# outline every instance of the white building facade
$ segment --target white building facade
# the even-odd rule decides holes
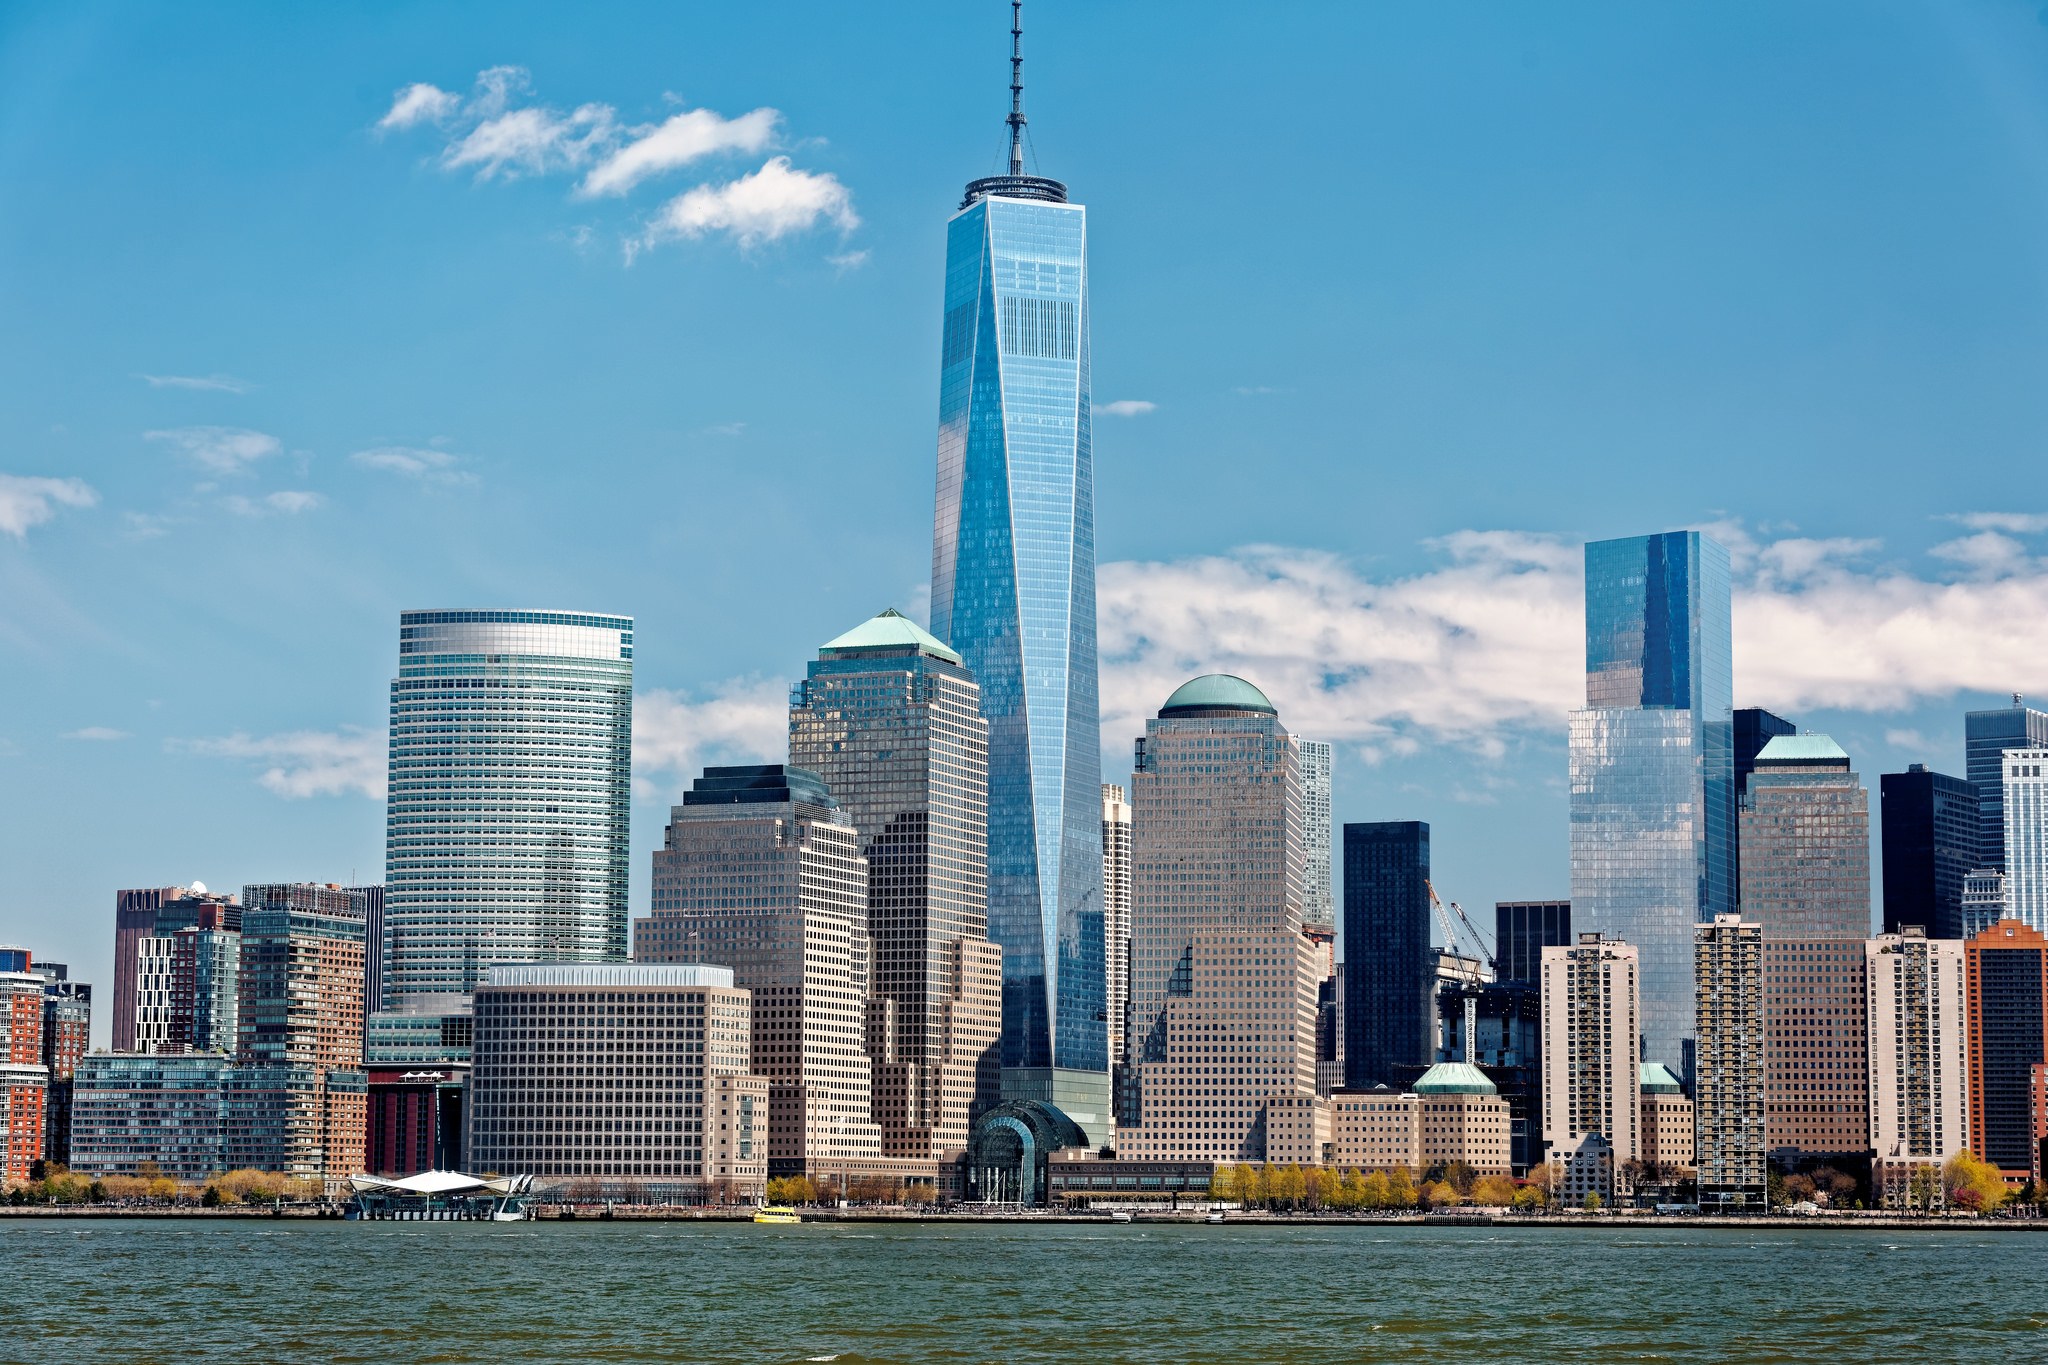
[[[1627,1190],[1623,1167],[1641,1156],[1641,1126],[1638,1054],[1640,1047],[1640,980],[1638,951],[1634,944],[1583,932],[1574,944],[1542,949],[1543,1129],[1557,1194],[1571,1204],[1596,1194],[1606,1201]]]
[[[1896,1208],[1940,1199],[1940,1180],[1914,1174],[1930,1168],[1937,1177],[1942,1164],[1967,1146],[1967,1051],[1965,953],[1962,941],[1929,939],[1915,926],[1904,926],[1901,933],[1877,936],[1865,944],[1868,1030],[1869,1114],[1874,1186],[1885,1204]]]

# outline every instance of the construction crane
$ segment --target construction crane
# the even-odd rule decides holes
[[[1438,895],[1429,879],[1425,878],[1425,886],[1433,909],[1446,938],[1446,946],[1451,952],[1462,954],[1463,948],[1458,931],[1452,920],[1452,914],[1456,915],[1456,922],[1463,927],[1477,951],[1476,957],[1485,963],[1496,979],[1500,977],[1500,968],[1496,953],[1456,901],[1446,902]]]

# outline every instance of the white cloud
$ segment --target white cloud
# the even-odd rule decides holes
[[[207,376],[187,376],[142,374],[141,378],[154,388],[172,388],[189,390],[225,392],[240,395],[252,391],[256,386],[248,381],[222,374]]]
[[[98,503],[98,493],[80,479],[9,475],[0,472],[0,532],[22,538],[31,527],[53,520],[59,507],[86,508]]]
[[[401,130],[425,122],[439,122],[453,115],[461,103],[459,96],[426,83],[413,83],[398,91],[389,110],[376,126],[379,131]]]
[[[480,123],[444,150],[441,163],[450,170],[475,166],[478,181],[526,174],[535,175],[581,167],[618,134],[613,109],[601,104],[585,104],[566,116],[540,106],[512,110]]]
[[[759,170],[723,185],[702,185],[674,198],[660,209],[636,245],[647,248],[666,240],[700,237],[708,232],[728,232],[745,248],[809,229],[824,218],[846,233],[860,225],[847,188],[832,175],[792,169],[787,156],[771,157]]]
[[[227,498],[223,502],[229,511],[242,516],[264,516],[274,514],[294,515],[311,510],[321,505],[323,500],[319,494],[310,491],[294,490],[282,490],[254,499],[236,494]]]
[[[1118,400],[1094,405],[1093,413],[1117,417],[1130,417],[1146,415],[1156,411],[1157,403],[1147,400]]]
[[[736,678],[716,686],[700,701],[683,692],[657,689],[636,693],[634,707],[633,764],[642,774],[674,773],[682,786],[708,764],[780,761],[787,752],[788,714],[788,683],[778,679]],[[656,791],[643,785],[642,795],[654,795]]]
[[[713,155],[732,152],[755,154],[773,144],[782,115],[774,109],[763,107],[729,120],[708,109],[697,109],[675,114],[659,125],[633,130],[637,136],[602,159],[586,176],[576,192],[581,197],[624,194],[644,180]]]
[[[282,446],[276,437],[253,430],[220,426],[196,426],[144,432],[145,438],[173,445],[201,466],[220,474],[242,473],[252,462],[280,453]]]
[[[1974,512],[1951,515],[1945,518],[1976,530],[2002,531],[2013,534],[2029,534],[2048,531],[2048,514],[2005,512]]]
[[[167,742],[169,750],[269,764],[257,779],[260,785],[279,795],[294,799],[328,795],[359,794],[376,800],[383,797],[387,777],[385,734],[346,726],[338,731],[300,731],[257,737],[239,732],[225,737]]]
[[[102,726],[90,726],[66,733],[61,737],[69,740],[102,742],[123,740],[130,737],[129,733],[118,729]]]
[[[441,449],[403,446],[387,446],[357,452],[350,456],[351,460],[366,467],[383,470],[421,481],[446,485],[468,484],[477,482],[476,474],[461,468],[463,457]]]
[[[1561,732],[1566,712],[1583,703],[1582,555],[1578,545],[1527,533],[1465,531],[1431,543],[1447,562],[1415,575],[1378,580],[1339,555],[1267,546],[1169,563],[1111,563],[1100,570],[1104,745],[1118,753],[1177,684],[1204,670],[1238,673],[1268,691],[1293,730],[1360,745],[1368,759],[1426,742],[1495,751],[1517,733]],[[2016,623],[2048,619],[2048,565],[2021,557],[1958,579],[1864,565],[1870,542],[1792,539],[1758,542],[1752,535],[1735,590],[1736,701],[1789,712],[1820,708],[1886,712],[1964,692],[2048,691],[2048,658]]]
[[[2022,569],[2029,562],[2026,548],[2015,538],[1998,530],[1986,529],[1964,537],[1935,546],[1929,553],[1952,561],[1979,575],[1997,577]]]
[[[868,250],[862,249],[830,255],[826,258],[828,263],[836,267],[842,272],[857,269],[866,264],[871,254]]]

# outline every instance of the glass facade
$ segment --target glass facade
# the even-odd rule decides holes
[[[2012,707],[1965,713],[1966,778],[1976,789],[1979,799],[1977,868],[2006,870],[2002,757],[2007,749],[2048,746],[2048,713],[2024,705],[2022,697],[2015,695]]]
[[[1883,774],[1881,781],[1883,932],[1894,935],[1907,925],[1920,926],[1931,939],[1952,940],[1964,937],[1962,906],[1965,881],[1978,864],[1978,795],[1971,783],[1913,764],[1907,772]]]
[[[626,957],[628,922],[630,747],[633,622],[627,617],[536,611],[420,611],[401,614],[399,673],[391,689],[383,998],[393,1004],[410,995],[472,992],[491,963],[540,960],[607,961]]]
[[[1345,824],[1343,828],[1344,871],[1345,1061],[1347,1089],[1367,1089],[1383,1083],[1399,1087],[1434,1060],[1436,963],[1431,944],[1429,825],[1415,820]]]
[[[1730,569],[1726,549],[1694,531],[1594,542],[1586,546],[1587,707],[1571,715],[1569,732],[1573,927],[1635,944],[1640,952],[1642,1056],[1688,1072],[1694,1025],[1694,926],[1736,908],[1736,814],[1733,775],[1732,626]]]
[[[932,588],[932,631],[960,653],[979,684],[989,732],[989,934],[1004,950],[1003,1065],[1103,1070],[1108,1067],[1099,802],[1100,771],[1085,209],[1065,201],[1057,181],[999,179],[978,183],[948,229]]]

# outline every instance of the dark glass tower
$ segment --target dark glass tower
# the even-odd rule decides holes
[[[2048,746],[2048,713],[2024,705],[2021,695],[2014,694],[2012,707],[1965,713],[1966,775],[1978,794],[1977,868],[2006,869],[2002,757],[2007,749]]]
[[[1881,776],[1881,853],[1884,933],[1897,934],[1903,925],[1919,925],[1931,939],[1963,938],[1962,901],[1964,879],[1978,864],[1978,793],[1969,782],[1913,765],[1904,773],[1888,773]]]
[[[1496,952],[1499,980],[1537,984],[1541,979],[1541,950],[1546,947],[1570,945],[1573,941],[1571,934],[1571,902],[1563,901],[1496,902]]]
[[[1013,25],[1011,151],[1008,174],[972,181],[948,230],[932,583],[932,632],[956,650],[980,684],[982,711],[989,724],[988,933],[1004,950],[1003,1066],[1104,1071],[1108,1067],[1103,927],[1098,691],[1085,208],[1068,200],[1064,184],[1023,171],[1019,36]]]
[[[1428,877],[1430,873],[1429,825],[1418,821],[1347,823],[1343,828],[1345,974],[1345,1085],[1352,1090],[1403,1083],[1395,1068],[1423,1066],[1435,1061],[1435,961],[1431,951]]]
[[[1585,552],[1587,705],[1570,718],[1570,829],[1574,928],[1630,942],[1640,951],[1642,1059],[1663,1062],[1686,1076],[1694,1028],[1694,925],[1735,909],[1737,868],[1733,749],[1731,584],[1727,551],[1698,532],[1670,532],[1587,544]]]

